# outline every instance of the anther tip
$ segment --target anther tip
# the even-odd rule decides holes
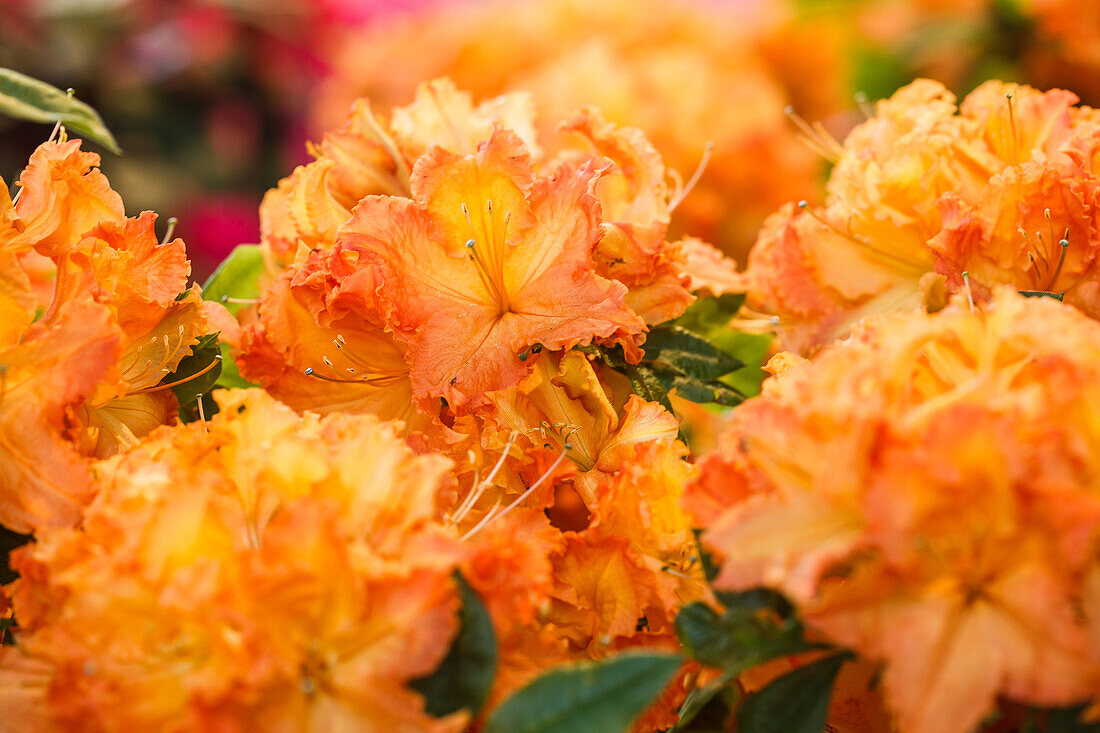
[[[567,450],[572,450],[573,446],[570,442],[566,442],[565,444],[564,442],[564,448]]]
[[[797,205],[800,209],[804,209],[808,207],[808,201],[806,200],[800,200],[797,204]]]
[[[1067,239],[1063,239],[1058,243],[1064,248],[1069,246],[1069,243]]]
[[[220,300],[223,304],[228,302],[228,298],[229,296],[227,294],[223,294],[220,298]]]
[[[969,275],[968,271],[964,271],[960,274],[963,278],[967,278]]]
[[[313,375],[314,371],[315,370],[311,367],[304,369],[304,375],[309,376]]]
[[[474,239],[470,239],[466,241],[465,246],[468,248],[473,248],[475,245],[475,241]]]
[[[794,107],[791,105],[787,105],[784,109],[784,113],[787,115],[792,115],[794,112]]]

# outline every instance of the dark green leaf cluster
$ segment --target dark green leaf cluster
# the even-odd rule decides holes
[[[828,646],[807,641],[791,605],[779,594],[766,588],[737,593],[718,591],[714,594],[724,607],[719,611],[702,602],[691,603],[682,609],[676,619],[677,634],[683,647],[692,658],[722,672],[716,680],[691,692],[680,709],[681,720],[676,730],[697,732],[730,729],[736,722],[736,730],[751,733],[777,731],[820,733],[824,728],[833,681],[847,653],[834,653],[781,677],[757,692],[743,697],[736,679],[745,671],[776,658],[811,651],[835,651]],[[706,552],[699,552],[707,581],[712,581],[717,572]]]
[[[644,343],[644,357],[637,365],[626,362],[621,347],[581,347],[582,351],[595,356],[606,366],[627,376],[634,392],[648,401],[657,402],[672,410],[667,394],[674,390],[679,397],[692,402],[734,406],[756,392],[763,374],[758,368],[768,344],[766,338],[738,333],[728,328],[729,323],[743,303],[744,295],[730,294],[717,297],[698,299],[679,319],[651,328]]]

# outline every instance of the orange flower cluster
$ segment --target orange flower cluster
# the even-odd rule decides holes
[[[543,669],[566,660],[598,658],[627,647],[677,648],[672,622],[679,607],[704,591],[691,557],[692,535],[678,499],[691,472],[675,418],[661,406],[632,395],[627,379],[574,347],[599,345],[619,349],[628,362],[642,359],[646,326],[676,318],[691,303],[693,288],[721,289],[717,279],[734,277],[732,264],[700,241],[666,242],[670,203],[663,162],[640,131],[608,124],[592,109],[566,120],[553,156],[541,153],[528,98],[513,94],[477,105],[442,79],[422,85],[415,101],[382,121],[360,100],[344,128],[313,148],[318,160],[298,169],[267,195],[262,210],[264,250],[272,266],[257,309],[241,311],[237,341],[241,373],[296,409],[328,413],[369,413],[401,423],[411,445],[451,457],[461,490],[442,516],[468,543],[472,557],[463,572],[488,605],[500,642],[500,668],[491,699],[498,701]],[[656,731],[673,724],[682,688],[638,726]],[[709,263],[694,274],[690,261]]]
[[[37,731],[214,730],[257,731],[285,730],[458,731],[465,727],[462,715],[433,720],[407,683],[432,671],[445,655],[457,627],[458,597],[451,576],[466,554],[455,533],[435,519],[455,490],[445,458],[415,455],[388,426],[369,416],[300,416],[257,389],[218,392],[221,412],[210,421],[156,431],[133,450],[96,465],[101,491],[83,517],[82,528],[42,531],[34,543],[15,552],[14,565],[23,576],[9,588],[18,622],[15,645],[0,652],[0,701],[9,729]]]
[[[516,384],[529,369],[531,348],[561,349],[594,342],[621,345],[628,359],[638,361],[645,326],[679,316],[693,299],[690,289],[725,290],[736,278],[732,263],[700,240],[666,241],[670,204],[663,161],[639,130],[608,124],[592,109],[565,121],[556,156],[542,156],[533,132],[533,112],[526,97],[511,94],[474,107],[470,98],[444,79],[422,85],[412,105],[395,109],[388,125],[379,122],[364,99],[356,103],[345,127],[313,148],[317,160],[298,169],[266,195],[261,211],[263,245],[272,262],[285,265],[265,292],[257,320],[240,333],[242,372],[294,407],[321,410],[355,408],[409,421],[410,395],[431,413],[430,401],[442,397],[455,409],[484,400],[483,393]]]
[[[678,204],[674,229],[704,237],[739,259],[745,254],[766,214],[782,203],[814,186],[819,166],[812,153],[798,142],[783,109],[792,101],[807,115],[829,114],[849,107],[832,71],[841,53],[824,52],[818,42],[811,59],[805,38],[773,35],[778,7],[696,2],[689,0],[646,4],[643,10],[629,0],[593,4],[574,0],[541,0],[519,3],[490,0],[430,6],[422,12],[375,22],[342,41],[333,74],[322,90],[315,117],[321,129],[335,125],[351,100],[364,94],[386,109],[403,103],[421,80],[446,75],[481,97],[516,91],[529,92],[540,107],[536,127],[544,136],[581,106],[596,105],[615,123],[636,125],[648,135],[671,168],[687,176],[708,156],[712,156],[691,195]]]
[[[158,425],[174,422],[178,404],[164,382],[209,329],[208,316],[214,306],[202,303],[197,290],[186,290],[190,269],[181,240],[157,241],[154,230],[156,215],[149,211],[136,218],[126,218],[121,200],[98,169],[99,156],[81,150],[79,140],[41,144],[21,176],[15,200],[0,180],[0,523],[23,533],[47,527],[73,526],[93,492],[89,458],[108,456],[130,447]]]
[[[993,709],[998,695],[1032,706],[1069,706],[1096,695],[1097,654],[1100,503],[1095,488],[1100,471],[1100,420],[1100,325],[1051,298],[1024,298],[1003,287],[979,311],[957,298],[940,314],[894,314],[866,320],[848,340],[822,350],[812,362],[787,357],[776,362],[762,395],[738,408],[718,450],[702,460],[700,478],[689,487],[684,504],[706,530],[703,541],[723,562],[716,586],[735,590],[764,584],[788,595],[809,629],[884,666],[883,684],[887,703],[902,733],[970,731]]]
[[[1076,95],[1060,90],[1045,92],[1002,82],[987,82],[970,94],[957,109],[952,95],[937,82],[920,79],[877,105],[877,112],[834,148],[837,161],[829,180],[827,201],[822,207],[787,206],[768,220],[751,255],[747,276],[751,307],[775,318],[789,348],[806,352],[841,335],[863,315],[925,304],[929,308],[943,307],[945,289],[981,303],[998,285],[1009,284],[1022,291],[1054,292],[1092,317],[1100,317],[1100,272],[1095,265],[1100,244],[1096,222],[1100,216],[1100,112],[1076,105]]]

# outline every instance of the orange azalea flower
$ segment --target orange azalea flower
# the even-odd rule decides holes
[[[100,155],[80,150],[81,140],[42,143],[32,156],[19,181],[21,189],[15,211],[18,216],[18,222],[8,222],[0,234],[0,239],[5,245],[20,248],[35,247],[40,254],[51,257],[63,253],[93,227],[104,222],[120,223],[125,217],[121,198],[110,187],[106,177],[99,171]]]
[[[1100,314],[1100,289],[1093,265],[1099,243],[1090,223],[1096,215],[1094,162],[1099,122],[1091,109],[1073,107],[1078,98],[1060,89],[1044,93],[1025,87],[989,81],[969,95],[956,111],[953,96],[937,83],[921,79],[877,106],[877,115],[850,133],[829,182],[827,206],[798,211],[788,206],[768,221],[751,256],[747,275],[751,309],[778,317],[778,329],[792,350],[808,351],[841,335],[864,314],[915,307],[931,300],[935,274],[946,276],[947,290],[982,301],[1001,283],[1022,289],[1064,293],[1065,300],[1090,314]]]
[[[341,130],[325,133],[321,143],[309,147],[316,160],[297,169],[266,194],[260,208],[262,243],[278,263],[287,264],[293,261],[299,244],[311,249],[332,249],[339,226],[349,219],[356,204],[369,194],[408,196],[410,192],[409,172],[417,159],[434,143],[460,154],[474,154],[478,144],[489,137],[496,122],[519,134],[534,154],[539,152],[531,122],[534,113],[528,98],[519,94],[508,95],[474,106],[469,93],[458,91],[450,80],[440,79],[419,84],[413,103],[393,110],[389,125],[380,120],[365,99],[356,100]]]
[[[604,120],[595,109],[586,109],[562,123],[560,130],[573,133],[572,139],[580,141],[580,155],[590,155],[589,149],[613,162],[616,168],[601,175],[595,191],[601,205],[603,235],[594,253],[599,275],[620,281],[629,288],[625,303],[649,324],[661,323],[678,317],[694,299],[687,289],[678,250],[665,240],[670,218],[669,196],[664,163],[660,155],[639,129],[617,126]],[[573,152],[566,146],[562,156],[570,156]]]
[[[680,2],[648,6],[643,13],[630,1],[602,2],[598,8],[578,0],[544,0],[519,4],[491,1],[440,7],[376,21],[363,31],[351,32],[341,45],[333,74],[319,98],[315,117],[321,130],[336,123],[354,97],[368,95],[381,111],[402,103],[421,80],[446,75],[481,98],[519,90],[531,94],[540,111],[536,127],[546,141],[558,123],[583,106],[598,105],[610,121],[640,127],[671,166],[688,178],[706,154],[708,141],[714,142],[713,156],[691,194],[676,207],[674,231],[705,237],[736,257],[743,255],[765,215],[779,204],[814,186],[819,165],[813,153],[799,143],[783,111],[790,100],[770,62],[754,48],[769,39],[773,7]],[[805,89],[840,91],[819,73],[819,66],[807,66],[808,73],[791,73]],[[838,96],[818,108],[832,112],[850,106]]]
[[[79,518],[82,507],[95,492],[87,463],[65,437],[69,412],[83,403],[107,376],[120,355],[121,335],[112,323],[108,309],[86,298],[72,302],[54,322],[39,322],[19,335],[20,341],[0,344],[0,524],[21,533],[49,527],[72,526]]]
[[[407,682],[432,671],[441,661],[456,630],[457,597],[450,576],[463,553],[456,537],[434,521],[439,493],[447,491],[447,462],[437,456],[415,456],[388,427],[369,416],[300,417],[257,390],[221,393],[221,412],[208,423],[163,430],[132,451],[97,466],[105,487],[85,516],[82,529],[46,532],[15,556],[23,577],[10,587],[19,624],[19,643],[0,654],[0,688],[7,713],[33,730],[100,730],[153,729],[441,731],[462,729],[462,719],[432,720]]]
[[[32,288],[35,305],[45,308],[51,301],[54,289],[55,263],[48,258],[63,253],[92,227],[104,222],[119,223],[125,216],[122,203],[98,168],[100,157],[94,153],[80,151],[81,140],[42,143],[32,156],[18,183],[17,203],[13,203],[5,183],[0,182],[0,249],[15,255]]]
[[[1031,705],[1064,707],[1090,697],[1099,662],[1087,645],[1098,619],[1084,613],[1086,578],[1094,573],[1100,500],[1093,488],[1100,466],[1094,446],[1100,439],[1095,410],[1100,359],[1100,326],[1052,299],[1025,299],[1004,288],[980,311],[958,299],[939,315],[899,314],[867,320],[852,339],[823,350],[812,362],[788,363],[782,374],[765,383],[762,396],[740,405],[718,451],[702,460],[701,480],[689,487],[686,506],[708,530],[703,541],[724,561],[716,586],[738,589],[762,584],[781,590],[794,602],[808,627],[884,666],[884,694],[902,732],[965,731],[976,726],[1002,696]]]
[[[516,134],[498,128],[473,156],[459,156],[438,148],[418,161],[412,180],[413,200],[370,196],[358,205],[354,218],[341,229],[339,253],[359,254],[386,309],[387,324],[407,346],[414,392],[418,395],[444,397],[454,407],[479,399],[484,392],[518,383],[529,368],[525,361],[532,345],[556,350],[598,340],[621,343],[630,359],[641,357],[633,338],[645,325],[623,303],[625,288],[592,272],[591,253],[599,238],[597,204],[591,190],[597,173],[589,166],[563,166],[550,176],[535,178],[527,151]]]
[[[33,322],[36,299],[31,280],[20,258],[21,248],[12,246],[8,243],[0,243],[0,345],[6,347],[17,342],[23,332]],[[7,231],[14,230],[19,221],[4,182],[0,179],[0,229]]]
[[[6,319],[0,330],[1,419],[6,435],[2,460],[10,465],[0,522],[22,531],[73,524],[79,516],[79,506],[93,494],[85,457],[109,455],[131,446],[158,425],[174,421],[177,404],[173,393],[162,383],[208,329],[207,314],[220,306],[202,303],[196,290],[182,298],[190,272],[182,241],[158,242],[154,229],[156,216],[148,211],[135,220],[123,217],[119,200],[97,168],[98,155],[79,152],[80,140],[40,145],[22,176],[19,202],[13,205],[6,188],[0,188],[0,306]],[[42,303],[34,256],[46,261],[50,267],[51,297]]]
[[[403,345],[368,319],[371,311],[360,307],[346,307],[328,273],[329,256],[317,251],[305,263],[284,269],[266,288],[258,309],[256,322],[245,327],[237,362],[244,377],[264,386],[272,395],[297,410],[308,410],[324,414],[337,411],[374,414],[385,420],[403,420],[407,430],[423,429],[426,416],[415,409]]]
[[[156,214],[147,211],[138,218],[96,226],[62,256],[58,256],[58,279],[55,297],[43,318],[48,319],[68,308],[70,299],[88,293],[111,308],[114,322],[122,332],[123,347],[113,380],[104,380],[90,397],[78,419],[77,439],[85,453],[105,457],[130,447],[156,426],[173,421],[178,406],[170,390],[157,385],[193,352],[191,347],[209,330],[206,313],[222,306],[202,302],[196,289],[179,298],[185,291],[190,270],[182,240],[159,243],[154,232]]]

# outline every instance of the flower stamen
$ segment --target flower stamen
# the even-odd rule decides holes
[[[568,451],[573,447],[567,442],[555,461],[551,465],[538,479],[515,500],[499,513],[490,512],[483,519],[461,538],[464,542],[492,522],[498,520],[506,515],[514,508],[522,502],[546,480],[550,477],[565,458]]]

